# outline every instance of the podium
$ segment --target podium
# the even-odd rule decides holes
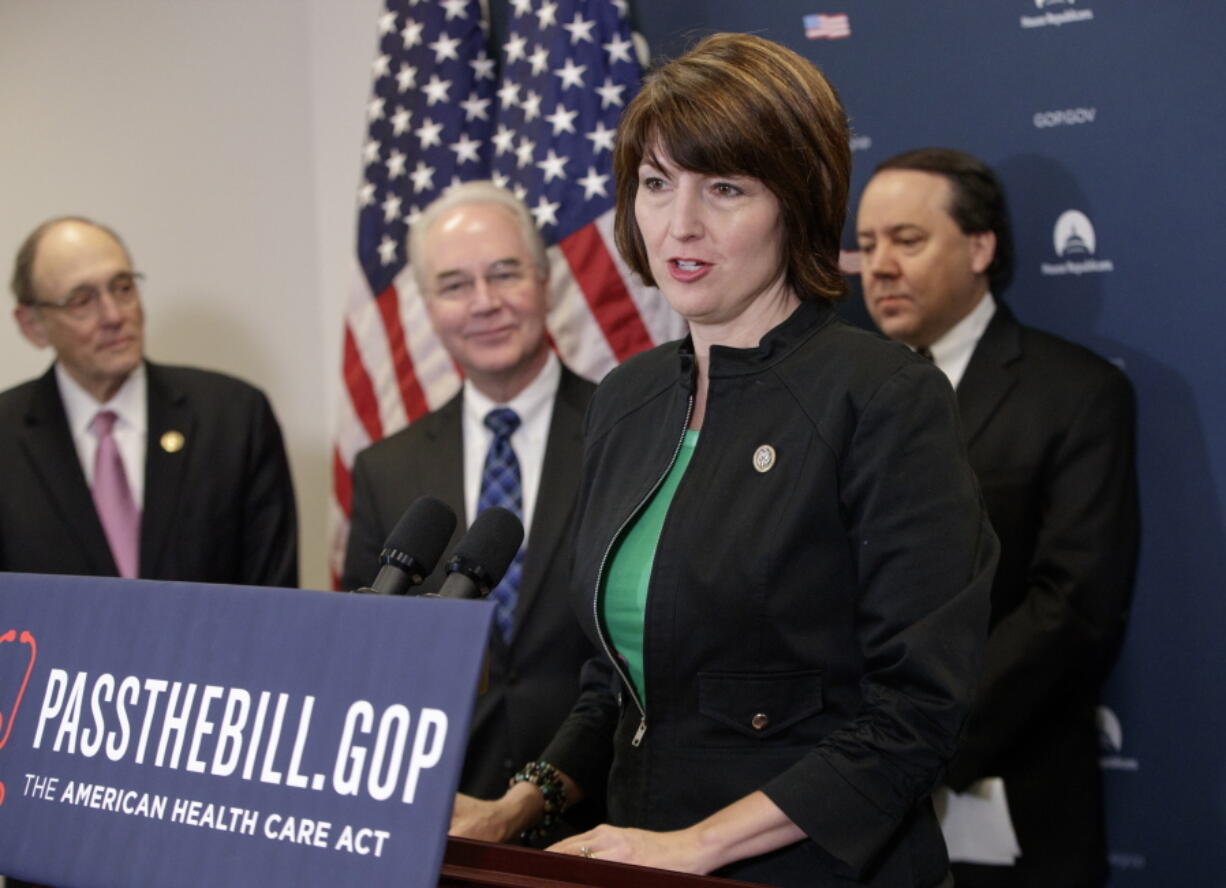
[[[438,888],[577,888],[739,888],[754,888],[751,883],[707,876],[701,876],[542,851],[517,846],[448,838]]]

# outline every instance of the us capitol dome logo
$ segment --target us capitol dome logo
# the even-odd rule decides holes
[[[1090,219],[1078,209],[1068,209],[1058,217],[1053,230],[1053,243],[1055,254],[1062,261],[1041,263],[1041,273],[1050,276],[1113,272],[1113,261],[1095,258],[1097,247],[1096,233]]]

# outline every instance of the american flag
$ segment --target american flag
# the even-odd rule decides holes
[[[596,380],[621,360],[649,346],[684,335],[684,324],[655,289],[643,288],[617,255],[612,234],[611,140],[622,109],[637,88],[641,75],[628,28],[626,0],[511,0],[507,33],[499,55],[488,51],[489,28],[479,0],[389,0],[378,22],[379,46],[373,66],[374,87],[367,110],[368,132],[362,153],[364,176],[359,192],[357,255],[360,271],[348,303],[344,330],[342,394],[334,449],[331,565],[334,584],[339,579],[351,505],[350,468],[357,453],[370,443],[397,430],[452,397],[461,380],[457,369],[432,332],[405,254],[406,232],[420,211],[452,183],[488,177],[518,194],[532,211],[549,247],[552,266],[549,330],[560,357],[576,372]]]
[[[849,18],[847,14],[836,14],[832,15],[820,14],[804,15],[804,24],[806,37],[810,39],[833,39],[849,37],[851,33]]]

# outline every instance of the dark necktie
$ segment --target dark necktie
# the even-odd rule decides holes
[[[511,435],[520,425],[520,417],[510,408],[502,407],[489,411],[483,423],[495,433],[485,461],[478,504],[478,514],[488,508],[498,506],[510,510],[523,521],[522,481],[519,463],[510,440]],[[522,573],[522,565],[525,549],[521,546],[501,581],[490,594],[496,604],[495,621],[504,640],[509,643],[512,635],[518,586]]]
[[[113,411],[105,410],[98,413],[91,422],[90,429],[99,441],[95,457],[92,495],[98,516],[102,525],[120,575],[127,578],[136,578],[139,571],[140,510],[135,502],[117,445],[112,433],[117,416]]]

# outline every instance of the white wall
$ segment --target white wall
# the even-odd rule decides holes
[[[326,520],[330,486],[330,440],[338,388],[341,309],[352,280],[354,203],[379,0],[209,0],[0,0],[0,271],[7,283],[13,254],[29,229],[48,216],[77,212],[105,222],[122,233],[147,281],[148,354],[156,360],[209,367],[233,373],[265,389],[273,403],[286,436],[299,504],[303,585],[327,589]],[[50,360],[21,339],[12,323],[0,321],[0,390],[42,372]]]

